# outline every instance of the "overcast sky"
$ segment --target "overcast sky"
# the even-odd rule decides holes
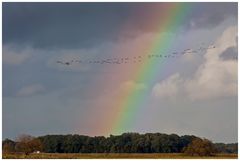
[[[99,135],[111,135],[103,132],[115,110],[113,109],[119,94],[127,88],[132,88],[146,94],[143,106],[136,111],[130,127],[123,132],[138,132],[142,133],[153,132],[196,135],[201,137],[205,137],[215,142],[237,142],[237,111],[238,107],[237,96],[237,3],[187,3],[191,8],[182,22],[177,24],[177,30],[170,27],[159,33],[157,24],[161,25],[161,20],[165,19],[166,14],[161,14],[167,4],[163,3],[18,3],[3,3],[3,138],[10,138],[14,139],[17,135],[25,133],[37,136],[49,134],[65,134],[74,133],[94,136]],[[213,43],[217,48],[205,51],[200,54],[187,54],[173,60],[167,60],[155,75],[151,82],[140,82],[132,79],[132,69],[138,66],[130,63],[125,66],[120,66],[115,69],[114,65],[84,64],[69,66],[57,64],[58,59],[68,61],[74,58],[88,59],[95,58],[105,58],[117,55],[131,57],[137,55],[141,49],[140,45],[159,34],[175,36],[170,51],[180,51],[188,48],[195,49],[199,48],[202,43],[206,46]]]

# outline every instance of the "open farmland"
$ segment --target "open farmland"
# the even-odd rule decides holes
[[[16,154],[12,153],[13,154],[3,154],[3,158],[6,159],[113,159],[117,158],[122,159],[126,158],[133,159],[160,159],[179,159],[183,158],[190,159],[203,159],[207,158],[212,159],[237,159],[239,155],[235,154],[217,154],[214,156],[205,156],[201,157],[197,156],[187,156],[181,153],[149,153],[145,154],[141,153],[100,153],[97,154],[89,153],[81,154],[83,153],[49,153],[31,154],[27,155],[21,154],[20,153]]]

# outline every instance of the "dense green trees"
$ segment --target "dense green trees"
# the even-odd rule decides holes
[[[221,143],[217,143],[213,146],[215,146],[217,152],[222,153],[237,153],[238,151],[238,144],[237,143],[227,144]]]
[[[45,152],[72,153],[174,153],[181,152],[183,147],[187,146],[192,140],[197,137],[193,136],[180,136],[173,134],[170,135],[157,133],[152,134],[152,133],[143,134],[133,133],[124,133],[124,134],[117,136],[110,135],[110,137],[93,137],[77,135],[47,135],[38,138],[42,141],[44,149],[42,150]]]
[[[193,140],[199,138],[195,136],[183,135],[185,136],[179,136],[175,134],[167,135],[168,134],[154,133],[139,134],[137,133],[126,133],[117,136],[111,135],[108,137],[99,136],[97,137],[92,137],[80,135],[49,135],[43,136],[36,138],[41,142],[42,148],[41,152],[52,153],[178,153],[183,151],[184,147],[187,147]],[[228,152],[237,152],[237,146],[227,151],[223,145],[226,144],[218,144],[219,153],[225,150]],[[5,140],[3,143],[4,147],[7,147],[6,150],[8,149],[9,145],[15,149],[16,149],[16,142]]]

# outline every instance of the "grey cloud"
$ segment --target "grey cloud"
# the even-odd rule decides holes
[[[235,22],[237,25],[238,8],[238,4],[233,2],[231,3],[219,3],[213,2],[215,3],[206,2],[204,3],[194,3],[193,7],[192,5],[191,7],[191,11],[189,16],[189,20],[187,24],[187,29],[191,29],[208,28],[212,28],[218,25],[226,19],[229,18],[231,18],[236,21]]]
[[[224,61],[225,60],[237,59],[238,55],[238,52],[236,47],[232,47],[227,49],[220,55],[220,59],[221,57]]]
[[[177,94],[179,98],[179,94],[183,95],[183,92],[187,96],[192,100],[210,99],[214,99],[224,97],[235,97],[237,94],[237,61],[233,60],[229,61],[225,61],[218,58],[222,55],[223,51],[224,52],[230,48],[236,48],[237,46],[235,41],[235,37],[237,34],[237,26],[231,26],[225,30],[222,34],[215,42],[217,48],[212,50],[208,50],[204,56],[205,62],[199,66],[195,73],[193,73],[192,77],[188,78],[184,78],[177,73],[169,77],[160,83],[156,84],[153,89],[153,95],[157,97],[165,97],[174,98]]]

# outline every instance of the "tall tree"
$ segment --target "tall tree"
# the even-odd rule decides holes
[[[41,141],[37,138],[35,138],[29,135],[27,135],[23,134],[25,135],[20,135],[16,140],[16,149],[18,152],[22,152],[26,154],[27,156],[30,152],[31,153],[35,151],[41,151],[42,149],[42,145]]]

